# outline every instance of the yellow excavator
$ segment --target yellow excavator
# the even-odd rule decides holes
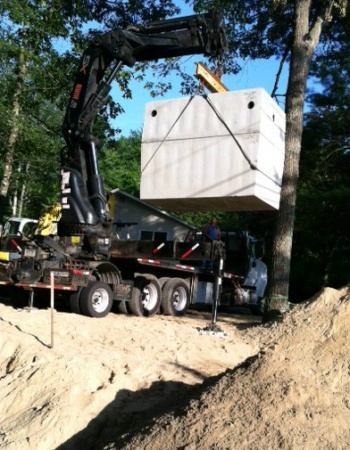
[[[34,234],[37,235],[57,235],[57,223],[61,216],[61,204],[56,204],[50,206],[45,209],[44,213],[40,216],[37,227]]]

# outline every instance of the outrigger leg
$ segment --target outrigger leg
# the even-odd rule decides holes
[[[212,316],[211,323],[206,327],[200,330],[200,334],[206,334],[223,336],[227,336],[227,333],[221,330],[221,329],[217,324],[217,317],[219,300],[221,292],[222,285],[223,265],[224,261],[222,253],[220,251],[219,262],[217,267],[217,271],[215,279],[215,283],[213,299],[212,306]]]

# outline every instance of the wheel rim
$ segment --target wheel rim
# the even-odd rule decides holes
[[[101,313],[105,311],[109,304],[109,294],[106,289],[100,288],[94,292],[94,293],[92,297],[92,306],[94,310],[98,313]]]
[[[183,311],[186,307],[187,303],[187,294],[186,289],[182,287],[179,287],[174,291],[173,296],[173,305],[175,310],[179,312]]]
[[[158,299],[158,292],[157,287],[153,284],[151,283],[144,287],[144,288],[142,292],[142,304],[144,309],[150,311],[154,309],[157,305]]]

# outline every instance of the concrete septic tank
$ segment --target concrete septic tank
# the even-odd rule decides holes
[[[141,150],[141,198],[168,210],[177,211],[247,211],[274,210],[279,208],[280,188],[283,173],[285,134],[285,113],[262,88],[147,103],[146,107]]]

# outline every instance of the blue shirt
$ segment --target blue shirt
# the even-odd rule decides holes
[[[206,235],[212,240],[218,240],[220,235],[220,229],[218,226],[214,226],[208,225],[207,226],[205,230]]]

